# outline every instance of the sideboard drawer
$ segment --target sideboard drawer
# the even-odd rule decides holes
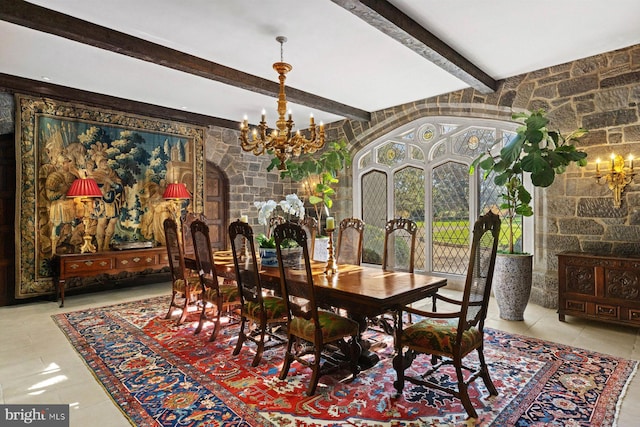
[[[117,268],[138,268],[142,266],[155,266],[160,265],[159,257],[158,254],[139,254],[132,256],[123,256],[116,258]]]
[[[111,270],[115,268],[115,261],[112,257],[97,256],[84,259],[63,259],[60,267],[61,271],[65,271],[70,275],[77,274],[79,275],[83,273],[90,272],[95,273],[101,271]]]
[[[565,315],[577,316],[596,320],[640,327],[640,255],[625,256],[605,255],[575,252],[564,252],[558,254],[558,315],[560,321],[565,321]]]
[[[619,307],[611,305],[599,304],[595,303],[595,314],[600,318],[618,319],[619,317],[618,311]]]
[[[571,311],[583,313],[586,313],[586,303],[585,301],[581,301],[567,300],[565,306],[566,309]]]

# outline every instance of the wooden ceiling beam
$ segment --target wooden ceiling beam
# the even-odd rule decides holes
[[[386,0],[331,0],[347,10],[441,68],[463,81],[482,93],[490,93],[495,92],[497,85],[496,81],[460,54]]]
[[[12,23],[124,55],[216,81],[250,91],[277,98],[279,91],[279,84],[247,73],[126,34],[33,4],[20,0],[1,0],[0,5],[0,19]],[[369,121],[372,116],[369,112],[287,86],[287,98],[291,102],[314,108],[347,118],[362,121]]]
[[[201,126],[214,126],[237,130],[239,129],[239,122],[186,111],[146,103],[87,91],[6,74],[0,73],[0,87],[22,94],[40,97],[50,97],[61,100],[82,103],[88,105],[112,109],[125,112],[155,117],[170,120],[189,123]]]

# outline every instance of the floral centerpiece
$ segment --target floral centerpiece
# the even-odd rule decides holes
[[[296,218],[300,220],[304,219],[305,212],[304,203],[296,194],[290,194],[278,203],[273,200],[269,200],[265,202],[255,202],[254,205],[258,210],[258,222],[266,227],[267,234],[262,233],[257,235],[256,239],[259,246],[260,255],[262,264],[266,266],[276,266],[277,262],[276,247],[274,238],[271,234],[271,221],[278,208],[285,214],[289,220]],[[289,257],[289,253],[291,254],[292,262],[296,263],[301,253],[300,248],[295,242],[289,242],[285,241],[283,244],[283,249],[290,249],[285,256]]]

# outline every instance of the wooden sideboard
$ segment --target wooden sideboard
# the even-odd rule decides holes
[[[608,322],[636,326],[640,326],[640,255],[636,257],[623,257],[574,252],[564,252],[558,254],[559,303],[558,310],[560,321],[565,321],[565,315],[570,315]]]
[[[76,254],[58,254],[54,263],[55,268],[54,277],[57,299],[60,299],[60,307],[64,307],[64,294],[66,280],[78,278],[91,278],[98,282],[107,280],[128,279],[140,275],[169,271],[168,257],[166,247],[156,247],[152,248],[125,250],[120,251],[116,250],[92,253]]]

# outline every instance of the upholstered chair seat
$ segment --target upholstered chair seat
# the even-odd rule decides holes
[[[318,310],[318,319],[320,323],[323,340],[329,342],[337,340],[343,337],[348,337],[358,333],[358,323],[350,319],[341,316],[332,312],[322,310]],[[305,319],[301,317],[296,317],[291,320],[289,327],[292,334],[308,341],[313,341],[315,337],[315,327],[313,319]]]
[[[422,320],[403,329],[401,339],[402,345],[408,347],[416,352],[434,354],[451,357],[455,351],[458,329],[458,319],[430,319]],[[482,334],[477,328],[473,327],[462,332],[462,341],[458,347],[463,355],[468,353],[479,346],[482,341]]]
[[[282,298],[271,296],[263,296],[264,313],[268,322],[286,317],[286,305]],[[245,303],[245,309],[247,317],[255,320],[261,318],[263,311],[262,305],[257,302],[250,301]]]

